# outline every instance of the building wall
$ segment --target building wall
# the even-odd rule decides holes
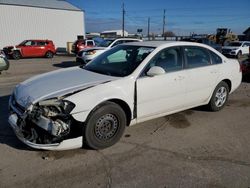
[[[29,39],[48,39],[53,40],[57,48],[67,48],[67,42],[72,42],[77,39],[77,35],[85,35],[84,12],[80,11],[74,11],[53,9],[39,8],[21,6],[17,6],[7,5],[0,4],[0,49],[8,45],[14,45],[18,44],[24,40]]]

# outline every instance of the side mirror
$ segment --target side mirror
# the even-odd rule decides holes
[[[157,66],[152,66],[154,67],[151,67],[147,73],[147,76],[151,76],[149,77],[160,75],[165,74],[165,70],[161,67]]]

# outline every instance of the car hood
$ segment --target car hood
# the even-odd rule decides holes
[[[108,48],[106,47],[93,47],[89,48],[83,50],[85,51],[89,51],[96,50],[106,50]]]
[[[238,49],[240,47],[230,46],[225,46],[221,48],[224,49],[232,49],[230,50],[234,49]]]
[[[39,75],[31,78],[23,82],[16,86],[14,93],[16,101],[21,105],[27,108],[31,104],[38,102],[38,101],[61,96],[81,90],[103,83],[117,79],[119,77],[114,77],[100,74],[88,71],[79,67],[75,67],[73,68],[69,68],[55,71]]]
[[[3,48],[14,48],[16,46],[6,46]]]

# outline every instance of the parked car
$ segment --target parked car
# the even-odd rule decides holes
[[[76,54],[80,51],[87,48],[91,48],[91,47],[95,46],[95,42],[94,40],[90,40],[81,39],[77,40],[73,43],[71,52],[75,54]]]
[[[217,44],[213,41],[208,39],[209,38],[198,38],[196,42],[202,43],[210,46],[217,50],[217,51],[222,52],[222,45],[221,44]]]
[[[107,39],[101,42],[99,46],[91,48],[86,49],[81,51],[77,54],[76,61],[79,62],[84,63],[84,64],[90,61],[107,50],[119,44],[130,42],[139,42],[143,40],[132,38],[120,38],[118,39]]]
[[[218,44],[217,45],[214,41],[207,39],[209,38],[202,37],[196,38],[193,37],[189,38],[185,38],[180,41],[192,42],[196,42],[208,45],[212,47],[217,50],[217,51],[222,52],[222,45]]]
[[[249,58],[241,62],[241,65],[243,76],[250,76],[250,57],[247,57]]]
[[[3,49],[5,53],[8,57],[12,57],[13,59],[17,59],[29,57],[40,57],[53,58],[53,57],[56,52],[55,46],[52,40],[26,40],[15,46],[8,46],[3,48]]]
[[[249,52],[250,42],[248,41],[240,41],[236,42],[232,42],[228,44],[230,45],[226,46],[223,46],[222,49],[222,54],[228,57],[235,57],[239,58],[244,54],[249,54]]]
[[[19,139],[30,147],[49,150],[58,150],[78,148],[85,144],[94,149],[103,149],[116,143],[121,137],[126,126],[131,125],[191,108],[202,105],[207,105],[213,111],[221,110],[225,106],[229,95],[240,85],[242,76],[239,61],[232,59],[228,59],[216,50],[204,44],[185,42],[177,42],[149,41],[147,42],[136,42],[119,45],[101,54],[85,66],[74,67],[43,74],[29,79],[16,86],[10,98],[9,105],[10,111],[9,122]]]
[[[1,49],[0,52],[0,73],[1,75],[1,71],[6,70],[10,69],[9,68],[9,62],[6,57],[3,51]]]

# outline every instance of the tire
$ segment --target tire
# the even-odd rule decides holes
[[[212,111],[218,111],[222,109],[225,105],[228,99],[229,92],[229,88],[227,83],[223,81],[221,82],[217,85],[215,89],[208,105],[209,109]]]
[[[90,114],[84,127],[83,136],[83,143],[93,149],[103,149],[113,145],[120,140],[121,137],[125,129],[126,125],[126,117],[125,113],[121,107],[115,103],[110,102],[106,102],[99,106]]]
[[[242,52],[240,50],[237,54],[237,58],[240,59],[242,55]]]
[[[21,58],[21,53],[18,51],[14,51],[12,55],[13,59],[17,60]]]
[[[47,51],[45,55],[46,58],[53,58],[54,54],[53,52],[49,51]]]

